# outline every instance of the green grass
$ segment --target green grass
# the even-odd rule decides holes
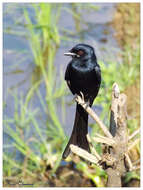
[[[139,77],[140,73],[140,49],[139,45],[133,53],[131,49],[132,48],[126,48],[126,51],[124,51],[124,56],[123,63],[119,64],[118,64],[115,62],[109,62],[105,64],[103,62],[99,61],[99,64],[101,68],[102,74],[102,81],[100,91],[98,96],[95,101],[103,107],[103,110],[105,110],[104,114],[105,116],[105,112],[108,112],[111,100],[111,96],[112,86],[115,81],[119,86],[121,92],[124,92],[127,87],[133,85],[137,78]]]
[[[4,123],[4,132],[14,140],[12,144],[25,158],[27,164],[22,167],[21,163],[17,164],[14,156],[10,157],[5,151],[4,156],[4,176],[13,175],[12,168],[17,168],[18,173],[22,174],[24,170],[28,175],[35,171],[39,171],[44,172],[46,165],[51,165],[49,166],[53,168],[52,172],[54,172],[60,163],[61,153],[63,146],[63,139],[65,139],[64,131],[62,126],[57,115],[57,100],[59,99],[62,103],[62,109],[64,109],[63,97],[65,94],[65,85],[62,78],[60,78],[59,86],[55,85],[56,83],[56,70],[54,66],[54,61],[55,55],[60,43],[60,37],[57,26],[58,21],[60,13],[60,3],[57,7],[53,4],[45,4],[42,3],[38,4],[32,4],[35,14],[35,23],[34,25],[29,14],[26,8],[23,9],[23,14],[26,22],[25,27],[27,31],[28,36],[27,36],[33,57],[33,62],[37,68],[40,77],[33,81],[33,85],[32,86],[27,93],[26,97],[21,96],[20,100],[16,94],[11,93],[14,97],[14,114],[12,118],[5,116]],[[39,107],[33,111],[31,108],[32,100],[36,92],[43,109],[48,118],[46,124],[44,127],[46,131],[40,127],[37,121],[37,117],[40,112]],[[39,92],[39,87],[43,82],[46,90],[46,94],[43,102],[43,98],[40,91]],[[31,128],[34,128],[36,135],[25,141],[25,137],[28,136],[29,132]],[[30,143],[34,146],[35,151],[31,148]],[[37,155],[36,152],[41,153],[41,156]],[[43,159],[47,159],[45,165],[43,160]],[[6,167],[8,163],[9,167]],[[14,128],[11,126],[15,126]]]

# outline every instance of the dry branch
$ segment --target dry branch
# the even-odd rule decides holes
[[[113,167],[105,169],[108,175],[107,186],[108,187],[121,187],[121,177],[125,174],[126,170],[125,164],[124,162],[125,158],[125,154],[127,150],[128,139],[127,136],[127,127],[126,122],[127,118],[126,103],[127,98],[125,94],[120,94],[118,89],[119,89],[117,84],[115,83],[114,82],[112,93],[112,99],[111,112],[112,118],[110,121],[110,128],[111,126],[110,133],[115,132],[114,135],[115,136],[114,139],[116,145],[112,147],[112,148],[110,151],[110,156],[111,156],[116,159],[116,161],[113,166]],[[118,93],[116,92],[117,90],[118,92]]]
[[[128,154],[126,153],[125,152],[125,157],[127,165],[128,165],[129,171],[132,171],[133,167],[133,165]]]
[[[137,139],[133,142],[128,145],[128,151],[129,151],[140,142],[140,139],[139,138]]]
[[[100,119],[97,115],[90,107],[87,103],[85,103],[82,92],[81,95],[82,93],[82,97],[78,96],[76,98],[77,103],[81,105],[89,114],[97,123],[107,137],[112,138],[113,138],[111,134],[108,130],[108,129]]]
[[[84,158],[84,159],[89,161],[94,164],[98,164],[98,160],[99,161],[96,157],[89,153],[85,150],[81,148],[79,148],[79,147],[72,144],[70,146],[71,151],[81,157]]]
[[[106,137],[103,136],[98,134],[94,134],[98,137],[93,137],[93,139],[95,142],[99,142],[103,144],[104,143],[110,146],[114,146],[115,144],[115,143],[114,139],[113,139]]]
[[[90,145],[91,152],[93,153],[98,160],[101,160],[101,156],[98,154],[96,150],[92,144],[91,138],[90,137],[88,133],[87,135],[87,139]]]
[[[76,154],[92,163],[96,164],[100,164],[107,173],[108,177],[107,183],[107,187],[121,187],[121,177],[124,176],[125,172],[128,170],[126,166],[128,166],[130,172],[131,171],[135,169],[138,169],[139,166],[135,165],[133,165],[128,155],[128,151],[139,142],[139,139],[137,139],[132,143],[128,146],[128,140],[130,140],[136,135],[139,133],[139,129],[137,130],[128,138],[126,120],[127,122],[127,115],[126,106],[127,98],[125,94],[120,94],[119,88],[117,84],[115,83],[113,84],[112,93],[111,109],[110,124],[110,133],[108,129],[95,113],[88,105],[84,100],[83,94],[81,92],[81,97],[79,96],[76,97],[76,101],[83,107],[96,122],[102,130],[104,133],[106,137],[102,136],[98,134],[95,134],[96,136],[92,138],[94,141],[99,142],[105,145],[104,148],[102,157],[97,153],[91,142],[90,136],[88,135],[87,134],[87,138],[90,144],[90,146],[93,151],[94,155],[91,154],[81,148],[78,147],[74,145],[70,145],[71,151]]]
[[[132,133],[129,137],[129,141],[130,140],[137,135],[140,131],[140,129],[138,129]]]

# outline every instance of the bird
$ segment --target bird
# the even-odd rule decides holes
[[[97,95],[99,91],[101,82],[101,70],[99,65],[97,62],[97,58],[95,54],[94,49],[92,46],[85,44],[78,44],[72,48],[69,52],[63,54],[69,57],[70,55],[72,59],[67,66],[65,73],[65,79],[69,88],[73,95],[77,95],[81,96],[81,92],[83,94],[85,102],[87,102],[90,107],[92,106],[93,102]],[[81,148],[86,150],[86,151],[90,152],[89,144],[86,136],[88,132],[88,114],[81,105],[77,103],[76,106],[76,110],[74,124],[71,136],[62,155],[63,160],[64,158],[65,160],[70,153],[71,152],[70,147],[71,144],[76,145]]]

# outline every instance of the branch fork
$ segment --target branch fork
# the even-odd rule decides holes
[[[125,94],[120,94],[120,91],[118,86],[117,83],[114,83],[112,89],[111,115],[110,116],[110,129],[107,128],[97,115],[86,102],[85,102],[83,93],[81,91],[81,96],[77,95],[75,101],[76,99],[77,103],[81,105],[96,122],[103,132],[105,136],[104,136],[97,134],[91,139],[88,133],[87,138],[91,148],[92,154],[89,153],[81,148],[74,145],[70,145],[71,151],[81,157],[91,162],[91,163],[99,165],[102,168],[104,164],[104,169],[106,170],[108,177],[107,183],[107,187],[121,187],[121,176],[125,176],[124,175],[127,170],[126,166],[127,165],[128,166],[128,170],[131,171],[138,168],[138,166],[134,166],[132,163],[128,154],[128,151],[139,142],[139,139],[135,140],[134,142],[129,145],[128,146],[128,141],[132,139],[134,137],[139,133],[139,129],[134,132],[133,134],[128,137],[127,132],[127,123],[126,125],[127,115],[126,106],[127,98]],[[101,156],[97,153],[91,142],[92,142],[92,140],[96,142],[101,143],[104,145],[103,155]]]

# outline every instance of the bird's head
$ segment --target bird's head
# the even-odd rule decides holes
[[[96,57],[94,51],[93,47],[90,46],[86,44],[79,44],[77,45],[71,49],[68,53],[64,53],[64,55],[68,56],[72,56],[73,59],[87,60],[93,58],[94,56],[94,58]]]

